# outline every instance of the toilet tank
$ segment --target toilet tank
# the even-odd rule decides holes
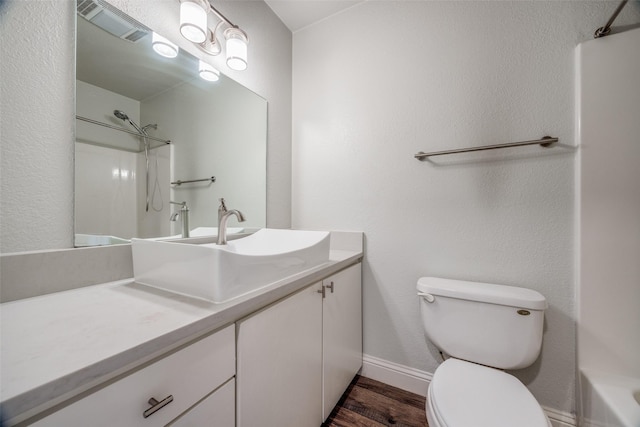
[[[544,311],[548,305],[544,296],[533,290],[519,287],[428,277],[418,279],[417,286],[422,320],[427,336],[438,349],[453,357],[485,365],[503,369],[519,369],[531,365],[539,356],[542,340]]]

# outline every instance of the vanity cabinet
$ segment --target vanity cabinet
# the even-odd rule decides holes
[[[237,391],[236,398],[238,427],[275,426],[317,427],[322,424],[362,365],[361,264],[358,263],[322,281],[312,285],[238,322],[237,355]]]
[[[215,426],[233,427],[235,423],[234,392],[235,386],[235,325],[231,325],[167,356],[89,395],[34,423],[36,427],[134,426],[164,426],[175,420],[175,426],[205,426],[215,420]],[[148,403],[152,399],[159,403]]]

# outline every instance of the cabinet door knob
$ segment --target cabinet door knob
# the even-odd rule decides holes
[[[147,401],[152,406],[143,412],[144,419],[148,417],[156,412],[173,401],[173,397],[174,396],[170,395],[164,399],[159,401],[152,397]]]
[[[316,291],[318,292],[316,293],[321,293],[322,295],[323,300],[326,296],[326,291],[324,286],[321,286],[321,289]]]
[[[325,285],[325,287],[330,289],[332,294],[333,292],[334,294],[334,282],[332,281],[331,280],[330,285]]]

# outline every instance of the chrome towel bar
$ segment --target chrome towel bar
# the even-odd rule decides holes
[[[215,182],[216,180],[215,176],[211,176],[210,178],[199,179],[182,181],[183,180],[178,180],[170,183],[173,185],[179,186],[183,184],[190,183],[198,182],[202,182],[206,181]]]
[[[498,144],[476,147],[440,151],[427,153],[423,152],[419,152],[413,156],[419,160],[423,160],[428,157],[441,155],[462,153],[497,149],[533,145],[540,145],[544,147],[548,147],[560,140],[556,137],[544,136],[542,139],[509,143]]]

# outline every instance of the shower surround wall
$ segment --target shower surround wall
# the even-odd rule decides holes
[[[295,229],[354,229],[366,231],[366,255],[363,272],[364,350],[367,355],[433,373],[441,357],[423,335],[415,286],[418,278],[427,275],[515,285],[535,289],[548,298],[542,355],[533,366],[515,374],[528,386],[542,405],[560,412],[559,417],[571,421],[575,406],[574,201],[574,48],[580,41],[588,39],[611,11],[611,2],[364,2],[294,33],[294,87],[292,219]],[[544,134],[559,137],[562,145],[552,148],[528,147],[434,158],[422,163],[413,158],[414,153],[541,138]]]
[[[640,406],[631,395],[640,389],[640,271],[638,264],[640,257],[640,167],[640,122],[637,115],[640,110],[640,52],[640,29],[626,32],[583,43],[578,50],[578,78],[577,93],[579,109],[580,165],[578,176],[580,191],[579,205],[580,223],[579,245],[580,249],[579,272],[578,360],[581,388],[581,406],[584,426],[637,427],[640,423]]]

